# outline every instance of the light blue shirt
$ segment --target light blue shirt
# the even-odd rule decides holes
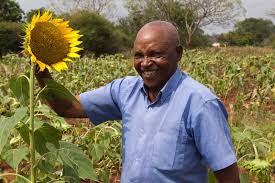
[[[87,92],[80,94],[80,101],[86,113],[92,122],[97,125],[108,120],[118,120],[122,119],[122,174],[121,179],[122,183],[207,183],[207,168],[216,171],[225,168],[236,162],[236,160],[227,122],[227,113],[225,107],[220,101],[208,88],[196,81],[186,74],[177,69],[177,70],[158,94],[156,101],[151,103],[148,99],[147,92],[144,87],[142,78],[138,76],[124,77],[126,78],[116,80],[105,86],[92,91]]]

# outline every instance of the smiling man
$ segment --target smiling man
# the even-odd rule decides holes
[[[238,169],[227,123],[227,113],[221,101],[207,88],[180,70],[177,65],[182,55],[182,48],[179,43],[178,31],[171,23],[162,21],[155,21],[147,24],[138,32],[134,45],[134,66],[140,76],[130,76],[115,80],[107,85],[92,91],[85,92],[80,95],[80,103],[72,103],[68,101],[61,101],[57,99],[48,102],[59,115],[67,117],[88,117],[96,125],[109,120],[122,120],[122,135],[123,159],[121,183],[206,183],[208,168],[213,171],[219,183],[239,183]],[[51,78],[46,70],[37,74],[38,81],[43,88],[44,85],[43,78]]]

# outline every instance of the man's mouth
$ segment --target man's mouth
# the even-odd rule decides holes
[[[153,70],[143,70],[142,72],[142,76],[146,78],[151,78],[156,76],[158,71],[159,70],[155,69]]]

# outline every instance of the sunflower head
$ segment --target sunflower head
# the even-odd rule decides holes
[[[76,46],[80,45],[82,42],[78,40],[82,35],[78,34],[80,32],[69,27],[69,22],[62,19],[52,18],[52,13],[45,11],[42,15],[38,14],[33,16],[31,22],[26,25],[23,45],[25,52],[31,59],[31,61],[37,63],[42,71],[46,68],[50,69],[53,68],[58,71],[67,70],[67,66],[66,62],[71,61],[71,58],[78,58],[81,56],[77,52],[83,49]]]

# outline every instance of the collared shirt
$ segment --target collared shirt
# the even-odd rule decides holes
[[[224,106],[220,101],[208,88],[196,81],[186,74],[177,69],[159,93],[156,100],[152,102],[148,99],[148,95],[141,77],[137,76],[131,76],[116,80],[107,85],[92,91],[87,92],[80,94],[80,101],[86,113],[92,122],[96,125],[108,120],[117,120],[122,119],[122,172],[121,179],[122,183],[207,183],[207,169],[209,168],[214,171],[220,170],[229,166],[236,162],[236,160],[227,122],[227,113]]]

